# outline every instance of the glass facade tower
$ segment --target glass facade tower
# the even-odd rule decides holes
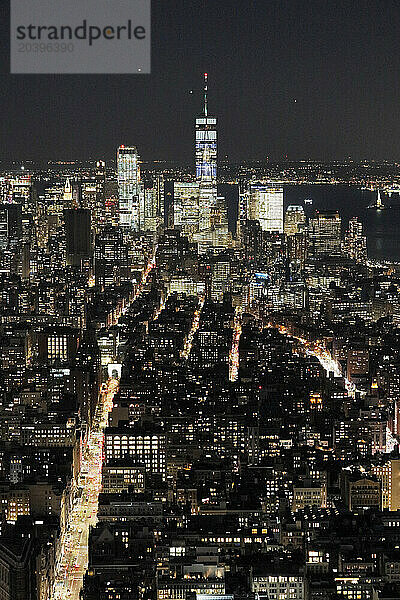
[[[200,186],[199,209],[199,221],[200,229],[208,229],[211,225],[211,213],[216,204],[217,196],[217,119],[208,115],[208,107],[207,100],[208,84],[207,75],[205,72],[204,105],[204,112],[203,116],[196,118],[196,178]]]
[[[124,227],[129,227],[136,231],[140,230],[140,212],[139,208],[140,198],[140,173],[139,156],[136,147],[130,147],[120,146],[117,151],[117,164],[118,180],[120,225]]]

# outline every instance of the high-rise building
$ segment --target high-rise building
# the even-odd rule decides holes
[[[94,184],[95,190],[95,198],[94,209],[92,214],[93,220],[93,228],[98,232],[105,224],[105,195],[106,173],[106,163],[101,160],[96,161],[95,180]]]
[[[215,251],[224,249],[232,244],[232,238],[228,228],[227,212],[224,198],[218,197],[217,192],[217,119],[208,115],[208,82],[207,75],[205,72],[204,103],[203,115],[196,119],[195,143],[196,183],[178,182],[174,185],[174,202],[169,221],[172,226],[180,228],[192,241],[197,243],[199,253],[204,253],[210,250]]]
[[[96,161],[96,182],[97,194],[98,202],[104,202],[105,196],[105,192],[106,170],[106,164],[103,160]]]
[[[309,248],[310,254],[315,256],[328,255],[340,255],[341,251],[341,219],[338,211],[316,211],[315,215],[309,220]]]
[[[199,209],[199,229],[207,229],[211,227],[211,212],[216,203],[217,195],[217,118],[208,115],[208,82],[207,73],[205,73],[204,102],[204,114],[200,117],[196,118],[196,179],[200,186]]]
[[[164,221],[164,181],[163,176],[159,175],[153,182],[153,186],[145,189],[144,192],[144,202],[140,204],[143,208],[143,215],[140,216],[141,229],[145,231],[157,231]]]
[[[6,530],[2,537],[0,545],[0,567],[3,573],[2,594],[4,598],[13,598],[13,600],[25,600],[33,597],[34,593],[32,589],[32,566],[34,563],[34,541],[30,535],[18,536],[13,530],[15,525],[11,525],[9,531]],[[22,494],[14,493],[10,494],[12,497],[8,503],[5,499],[4,503],[7,508],[6,515],[10,523],[17,520],[17,516],[28,515],[30,511],[29,506],[30,502],[29,497],[29,492],[25,489],[25,498]]]
[[[111,197],[105,200],[105,225],[112,226],[116,227],[119,226],[119,205],[118,198]]]
[[[126,279],[128,272],[128,250],[124,242],[122,229],[118,227],[106,226],[96,237],[94,259],[95,283],[103,289],[107,287],[120,284],[122,279]]]
[[[71,383],[76,394],[82,420],[87,423],[92,424],[96,408],[101,379],[100,375],[101,367],[100,353],[96,338],[93,329],[90,327],[82,331],[82,335],[78,349],[74,358],[73,365],[71,372]]]
[[[357,509],[374,508],[379,510],[382,504],[381,497],[381,482],[375,478],[362,476],[361,474],[348,472],[343,470],[340,477],[340,485],[343,499],[350,511],[357,511]]]
[[[189,237],[199,229],[199,200],[200,188],[198,182],[174,182],[174,194],[173,215],[174,227],[179,227],[184,235],[188,235]]]
[[[243,231],[246,226],[246,223],[249,218],[249,187],[247,181],[239,181],[239,190],[238,211],[237,234],[238,238],[243,240]]]
[[[5,248],[8,246],[16,248],[22,238],[22,208],[21,204],[7,203],[0,205],[0,248]]]
[[[255,220],[246,220],[241,227],[241,236],[245,260],[251,263],[259,261],[263,255],[263,233],[259,222]]]
[[[204,114],[200,117],[196,118],[196,177],[198,181],[206,180],[210,180],[216,183],[217,171],[217,119],[208,115],[208,84],[207,73],[205,73],[204,102]]]
[[[289,574],[286,572],[279,572],[278,576],[275,570],[272,575],[266,571],[258,575],[258,573],[252,573],[251,580],[251,590],[256,593],[256,597],[273,598],[279,598],[283,600],[291,599],[294,600],[305,600],[307,591],[305,577],[298,574],[295,569]]]
[[[345,237],[345,249],[349,256],[351,258],[359,262],[366,260],[367,256],[367,238],[363,234],[363,226],[361,220],[360,222],[357,216],[349,220],[349,227]]]
[[[76,266],[80,266],[82,260],[88,259],[91,254],[91,213],[89,209],[68,209],[64,211],[66,239],[66,261],[67,265]]]
[[[252,220],[258,220],[263,231],[283,233],[283,190],[282,186],[272,183],[263,184],[263,183],[250,184],[250,190],[248,212],[248,218]]]
[[[216,302],[223,302],[224,293],[230,290],[231,278],[231,263],[228,255],[221,254],[212,261],[211,296],[212,300]]]
[[[347,376],[350,381],[357,381],[357,377],[363,377],[368,375],[369,369],[369,351],[363,348],[359,349],[349,348],[347,356]]]
[[[72,208],[73,204],[73,189],[71,183],[69,179],[67,179],[64,187],[63,198],[63,202],[62,204],[64,209],[67,209]]]
[[[30,174],[25,176],[20,176],[12,178],[9,182],[10,186],[9,191],[9,195],[7,200],[13,203],[21,204],[23,212],[29,212],[32,208],[32,180]]]
[[[4,204],[0,206],[0,248],[3,249],[7,248],[8,242],[8,216],[7,205]]]
[[[290,261],[300,261],[301,267],[303,267],[305,260],[307,256],[307,239],[305,231],[304,233],[297,233],[293,235],[288,235],[287,240],[287,255]]]
[[[289,236],[290,235],[294,235],[303,231],[306,223],[306,218],[303,207],[298,205],[289,205],[287,209],[285,214],[284,225],[284,233]]]
[[[120,225],[123,227],[129,227],[136,231],[140,231],[140,197],[141,193],[140,178],[140,159],[136,147],[126,147],[122,144],[117,151],[117,162],[118,184]]]

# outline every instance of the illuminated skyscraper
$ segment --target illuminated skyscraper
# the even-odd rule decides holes
[[[250,185],[250,191],[248,211],[250,219],[259,221],[263,231],[270,232],[276,232],[283,233],[283,188],[277,184],[269,183],[267,184],[257,183]]]
[[[358,220],[358,216],[349,220],[349,227],[345,237],[345,249],[350,257],[355,260],[361,262],[367,260],[367,238],[363,234],[363,227],[362,222]]]
[[[140,221],[144,225],[140,227],[145,231],[152,231],[156,232],[163,223],[164,221],[164,180],[162,176],[158,176],[153,182],[153,186],[144,190],[144,202],[139,204],[143,207],[143,214]]]
[[[96,184],[97,192],[99,199],[104,201],[105,188],[106,172],[106,164],[103,160],[96,161]]]
[[[287,236],[294,235],[303,231],[306,223],[306,219],[303,207],[296,205],[290,205],[287,209],[285,214],[284,231]]]
[[[32,180],[30,175],[21,176],[15,177],[9,180],[9,196],[6,200],[13,203],[22,204],[22,212],[29,212],[31,204],[32,196]]]
[[[122,228],[106,226],[100,233],[96,235],[94,258],[95,280],[96,285],[103,289],[112,286],[121,284],[121,281],[127,280],[129,273],[128,250],[124,241]]]
[[[232,237],[228,229],[228,220],[225,199],[217,196],[217,119],[208,115],[208,100],[207,95],[208,89],[207,74],[204,74],[205,78],[203,116],[196,118],[195,144],[196,182],[175,182],[173,208],[170,212],[172,225],[178,228],[192,241],[197,243],[199,253],[203,253],[211,249],[223,249],[232,245]]]
[[[179,227],[183,234],[189,236],[193,235],[199,228],[199,184],[196,182],[174,182],[174,213],[173,211],[174,226]]]
[[[341,251],[341,219],[338,211],[323,211],[325,212],[316,211],[315,215],[309,220],[309,240],[310,254],[315,256],[326,255],[340,255]]]
[[[203,116],[196,118],[196,179],[199,190],[198,203],[198,231],[193,236],[193,241],[197,242],[199,253],[204,253],[211,249],[223,249],[232,245],[232,238],[228,228],[227,212],[224,199],[217,196],[217,119],[208,115],[208,100],[207,96],[208,88],[207,74],[205,72],[204,103]],[[194,202],[191,207],[192,214],[197,210]]]
[[[68,209],[72,208],[73,202],[73,192],[71,184],[69,179],[67,179],[64,187],[63,200],[63,208]]]
[[[212,181],[216,186],[217,168],[217,119],[208,115],[208,86],[207,73],[205,73],[204,104],[204,112],[203,116],[196,118],[196,177],[198,181]]]
[[[96,230],[101,228],[105,223],[105,194],[106,172],[106,164],[103,160],[96,161],[96,172],[95,176],[96,194],[96,208],[94,218],[94,223]]]
[[[118,186],[119,196],[119,203],[120,225],[123,227],[129,227],[136,231],[140,230],[140,173],[139,156],[136,147],[126,147],[122,145],[118,148],[117,153]]]
[[[208,115],[208,84],[207,73],[205,73],[204,102],[204,112],[203,116],[196,118],[196,178],[200,187],[199,210],[199,225],[201,230],[211,228],[211,213],[217,202],[217,119]]]
[[[301,269],[304,265],[305,260],[307,256],[307,236],[305,232],[300,232],[292,235],[288,235],[287,240],[287,255],[290,261],[300,262]]]

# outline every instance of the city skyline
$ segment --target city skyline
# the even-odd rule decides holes
[[[398,600],[400,596],[400,163],[400,134],[396,107],[400,64],[396,26],[400,25],[400,7],[391,1],[300,0],[154,0],[152,6],[152,74],[124,76],[7,76],[3,80],[0,163],[0,600]],[[148,0],[60,0],[54,20],[41,26],[41,13],[52,12],[57,0],[15,0],[22,12],[12,16],[12,30],[47,32],[46,55],[13,58],[11,70],[51,72],[53,68],[137,73],[148,69],[150,36]],[[68,57],[53,36],[73,36]],[[349,152],[379,155],[380,160],[351,160]],[[305,153],[323,155],[326,159],[299,159]],[[29,40],[19,52],[34,52]],[[134,5],[138,22],[129,17]]]

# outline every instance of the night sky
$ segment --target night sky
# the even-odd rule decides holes
[[[8,15],[1,0],[4,12],[1,67],[0,122],[0,160],[113,158],[116,146],[122,143],[136,145],[144,160],[165,159],[190,164],[193,159],[193,118],[201,109],[202,73],[209,73],[209,112],[219,117],[219,156],[235,161],[266,158],[279,161],[286,155],[291,159],[342,159],[346,157],[400,160],[400,3],[389,0],[336,1],[314,0],[152,0],[152,75],[37,76],[9,75]]]

